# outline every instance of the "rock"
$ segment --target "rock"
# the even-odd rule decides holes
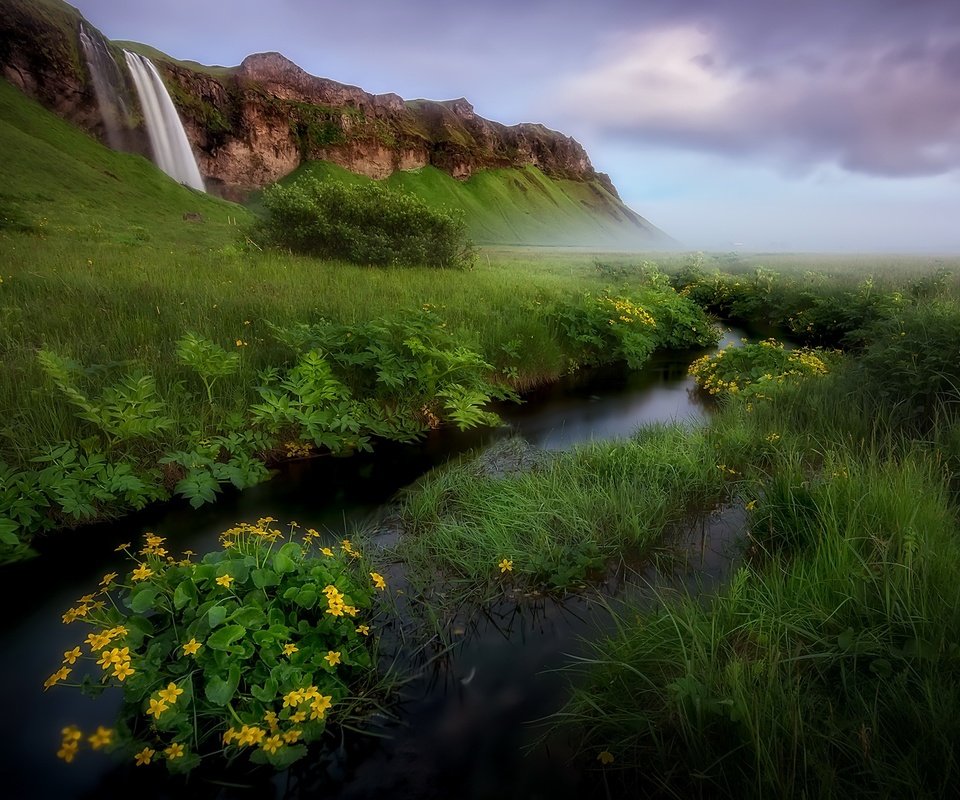
[[[202,215],[198,212],[185,212],[183,215],[183,220],[189,222],[200,223],[204,222]]]
[[[290,173],[305,160],[326,160],[368,177],[383,178],[397,171],[432,165],[461,180],[484,168],[536,166],[551,177],[598,183],[616,194],[608,177],[595,172],[583,147],[571,138],[538,124],[503,125],[480,117],[466,98],[439,102],[424,100],[405,101],[396,94],[371,94],[358,87],[311,75],[282,55],[274,52],[250,55],[235,69],[210,68],[164,59],[155,59],[179,112],[209,188],[235,200]],[[94,30],[73,7],[50,0],[40,6],[28,0],[4,0],[5,10],[0,25],[0,72],[49,108],[102,138],[101,125],[79,40],[79,26]],[[136,128],[133,150],[146,153],[146,137]]]

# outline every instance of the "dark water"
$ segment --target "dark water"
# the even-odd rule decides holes
[[[606,602],[661,579],[651,571],[610,574],[605,584],[569,598],[506,598],[494,607],[450,621],[448,650],[422,667],[418,676],[405,687],[394,717],[374,726],[387,740],[355,735],[280,776],[243,773],[218,777],[231,786],[217,786],[195,776],[190,782],[168,778],[164,769],[137,769],[106,754],[82,749],[72,765],[56,759],[61,727],[75,723],[85,730],[112,723],[120,697],[108,692],[96,701],[61,686],[44,693],[42,683],[84,633],[60,623],[60,615],[81,595],[92,591],[105,571],[126,569],[128,562],[113,551],[119,542],[136,540],[147,530],[169,537],[171,551],[216,549],[218,532],[238,521],[269,515],[329,532],[332,538],[378,518],[394,495],[430,470],[457,455],[518,434],[541,449],[562,449],[587,440],[627,437],[640,425],[669,420],[698,421],[707,413],[685,370],[697,353],[656,358],[641,372],[610,368],[580,373],[526,397],[523,405],[501,407],[504,428],[463,433],[442,431],[411,447],[383,443],[374,454],[289,464],[270,482],[242,493],[226,493],[216,505],[197,510],[173,502],[112,523],[59,534],[39,544],[40,558],[0,568],[0,687],[5,719],[0,750],[0,793],[11,798],[101,798],[134,792],[144,797],[371,797],[389,792],[393,797],[605,797],[604,783],[589,758],[576,758],[574,743],[557,737],[541,743],[545,729],[529,723],[560,709],[569,677],[556,671],[587,649],[582,639],[611,624]],[[728,509],[709,518],[683,542],[698,570],[682,572],[681,582],[722,581],[730,562],[729,543],[743,526],[740,511]],[[728,334],[721,345],[739,338],[738,332]]]

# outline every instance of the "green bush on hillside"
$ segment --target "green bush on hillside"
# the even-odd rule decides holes
[[[313,256],[346,260],[356,263],[389,266],[461,267],[468,265],[472,257],[472,250],[466,238],[466,227],[461,214],[430,209],[423,200],[411,195],[391,190],[379,184],[353,185],[302,178],[294,184],[273,186],[264,193],[264,205],[269,215],[261,224],[262,235],[272,244]]]

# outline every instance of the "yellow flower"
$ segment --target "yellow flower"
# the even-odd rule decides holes
[[[283,655],[289,656],[298,651],[298,649],[296,645],[292,643],[288,643],[283,646]]]
[[[115,548],[115,552],[118,552],[129,549],[132,543],[128,542],[127,543],[123,543],[119,545]]]
[[[73,649],[64,653],[64,662],[68,664],[73,665],[77,659],[81,657],[81,650],[79,646],[73,648]]]
[[[145,564],[141,564],[138,568],[131,573],[131,578],[135,581],[142,581],[154,574],[152,570]]]
[[[86,637],[85,642],[90,648],[92,652],[95,652],[101,650],[109,644],[112,638],[113,637],[106,632],[101,633],[91,633]]]
[[[513,561],[508,559],[504,558],[498,565],[502,574],[509,571],[513,571]]]
[[[233,740],[239,738],[240,732],[235,729],[231,727],[223,735],[223,741],[224,745],[230,744]]]
[[[603,765],[607,765],[613,762],[614,758],[613,754],[606,750],[604,750],[598,754],[597,758]]]
[[[66,612],[62,616],[62,620],[63,624],[68,624],[72,623],[76,619],[78,615],[76,609],[71,608]]]
[[[113,572],[109,572],[103,577],[100,582],[100,586],[106,587],[110,585],[118,576],[118,574]]]
[[[202,645],[202,644],[196,641],[195,638],[191,638],[191,640],[183,645],[182,648],[185,655],[194,656],[198,652]]]
[[[176,703],[178,697],[184,693],[183,689],[179,687],[176,683],[170,682],[166,689],[162,689],[158,692],[158,696],[164,701],[172,705]]]
[[[364,636],[368,636],[370,631],[369,626],[365,624],[361,624],[356,628],[356,632]]]
[[[377,589],[382,590],[386,589],[386,582],[382,575],[375,572],[371,572],[370,575]]]
[[[751,511],[755,509],[756,507],[756,500],[750,500],[750,501],[746,503],[745,508],[747,511]]]
[[[121,648],[114,648],[105,654],[109,659],[109,663],[119,665],[130,661],[129,652],[129,647]]]
[[[338,651],[328,651],[328,654],[324,658],[332,668],[333,667],[341,662],[341,653]]]
[[[94,596],[91,594],[86,594],[77,601],[78,604],[87,605],[94,603]]]
[[[215,583],[223,587],[228,588],[235,579],[229,574],[225,574],[215,579]]]
[[[302,731],[298,729],[291,729],[283,734],[283,739],[285,743],[290,744],[297,742],[302,734]]]
[[[244,746],[256,744],[263,740],[266,733],[260,726],[251,726],[243,725],[239,733],[236,738],[240,746]]]
[[[171,761],[181,757],[184,755],[184,748],[183,744],[174,741],[170,746],[165,749],[164,752],[167,757],[167,759]]]
[[[131,667],[130,662],[125,662],[114,667],[114,677],[115,677],[122,682],[125,678],[135,673],[135,669]]]
[[[272,754],[279,750],[283,743],[281,737],[275,734],[265,740],[262,745],[262,749]]]
[[[278,718],[277,714],[272,710],[270,710],[265,713],[264,718],[268,725],[272,732],[278,728]]]
[[[334,552],[328,547],[323,547],[320,551],[324,556],[329,557],[334,557]]]
[[[292,723],[297,724],[302,722],[306,720],[307,714],[305,710],[299,710],[290,716],[289,721]]]
[[[62,667],[48,678],[44,683],[44,689],[46,690],[60,681],[67,678],[72,670],[66,666]]]
[[[57,757],[68,763],[72,762],[76,754],[78,747],[78,743],[75,741],[64,741],[57,753]]]
[[[332,696],[322,696],[322,695],[314,700],[311,706],[311,711],[310,720],[323,719],[327,710],[332,706]]]
[[[105,746],[111,745],[114,733],[113,729],[106,728],[100,725],[96,731],[87,738],[93,750],[98,750]]]
[[[166,702],[152,698],[149,701],[149,707],[147,710],[147,714],[152,714],[155,718],[159,718],[169,707]]]
[[[64,742],[73,741],[79,741],[82,737],[82,731],[75,725],[68,725],[61,730]]]
[[[304,699],[301,690],[293,690],[285,695],[284,698],[283,708],[292,707],[297,707]]]
[[[144,747],[141,751],[135,754],[135,759],[137,766],[150,764],[153,756],[154,756],[156,751],[148,747]]]
[[[300,691],[304,702],[316,699],[321,696],[316,685],[312,685]]]

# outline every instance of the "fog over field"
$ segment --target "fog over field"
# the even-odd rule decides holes
[[[960,162],[960,4],[943,0],[854,0],[840,4],[827,0],[793,4],[742,0],[636,3],[616,0],[596,6],[568,0],[463,4],[374,0],[345,4],[290,0],[267,5],[256,0],[172,0],[161,5],[100,0],[77,0],[76,6],[111,38],[145,41],[173,55],[207,63],[236,64],[252,51],[279,50],[311,72],[380,92],[438,99],[467,96],[483,116],[505,122],[538,121],[581,140],[599,170],[608,172],[629,205],[688,246],[714,249],[951,252],[960,251],[958,166]]]

